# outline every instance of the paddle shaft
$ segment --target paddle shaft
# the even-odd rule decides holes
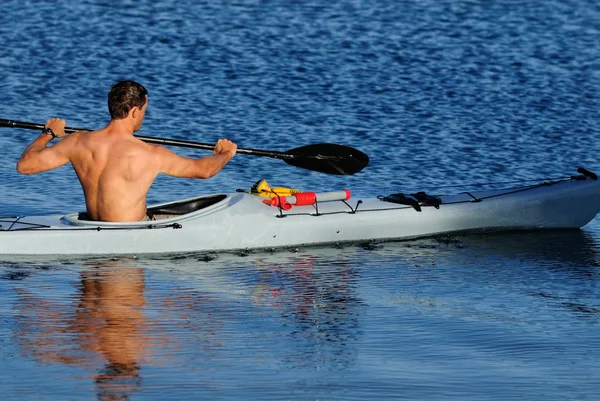
[[[238,148],[236,153],[279,159],[293,166],[323,173],[339,175],[352,175],[364,169],[369,163],[369,156],[360,151],[345,145],[326,143],[319,143],[298,147],[285,152]],[[211,144],[180,140],[135,135],[135,137],[147,143],[200,149],[213,150],[215,145]],[[35,130],[42,130],[45,125],[11,120],[0,119],[0,127],[21,128]],[[65,132],[70,134],[77,131],[90,131],[86,129],[66,127]]]
[[[135,135],[134,136],[147,143],[190,148],[199,149],[214,150],[215,144],[204,143],[164,138]],[[268,157],[285,160],[292,160],[298,156],[282,152],[261,150],[245,148],[238,148],[236,153]],[[0,119],[0,126],[35,130],[42,130],[46,125],[41,124]],[[68,134],[80,131],[89,131],[89,129],[65,127],[64,131]],[[319,156],[317,154],[316,158],[322,158],[327,159],[327,156]]]

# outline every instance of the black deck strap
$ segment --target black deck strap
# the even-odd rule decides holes
[[[442,202],[440,198],[435,196],[429,195],[428,195],[424,192],[418,192],[411,195],[415,197],[422,207],[423,206],[432,206],[436,208],[437,209],[439,209]]]
[[[483,200],[481,199],[476,197],[469,192],[463,192],[473,198],[473,201],[470,201],[476,203],[476,202],[480,202]]]
[[[396,203],[406,205],[413,207],[416,211],[421,212],[423,207],[427,207],[432,206],[439,209],[442,202],[441,198],[435,196],[429,195],[424,192],[418,192],[408,195],[406,195],[401,193],[397,193],[386,196],[378,196],[378,200],[379,199],[383,201]]]
[[[407,196],[401,193],[397,193],[386,196],[378,196],[378,199],[383,201],[412,206],[417,212],[422,212],[421,206],[418,201],[412,196]]]
[[[592,179],[593,180],[598,180],[598,178],[596,174],[582,167],[579,167],[577,170],[578,173],[582,174],[586,177],[588,177]]]

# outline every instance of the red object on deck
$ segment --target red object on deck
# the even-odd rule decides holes
[[[323,193],[307,192],[296,193],[295,195],[284,197],[286,196],[277,196],[263,201],[264,204],[280,207],[285,210],[289,210],[294,206],[303,206],[312,205],[318,202],[322,202],[342,200],[349,200],[351,196],[350,190],[341,190],[343,191],[325,192]]]

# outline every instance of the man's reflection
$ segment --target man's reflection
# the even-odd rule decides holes
[[[141,363],[149,359],[152,346],[144,331],[148,324],[142,310],[145,302],[144,291],[144,273],[141,268],[127,267],[120,260],[90,265],[80,275],[81,281],[76,295],[73,300],[74,305],[61,305],[57,302],[50,302],[42,295],[37,295],[34,290],[19,288],[22,310],[18,319],[18,340],[26,352],[45,362],[58,362],[83,366],[93,366],[100,358],[104,366],[94,377],[98,398],[102,400],[128,399],[141,384],[140,367]],[[73,337],[77,346],[73,348]]]
[[[150,342],[145,338],[143,329],[147,325],[142,310],[145,302],[144,295],[144,274],[142,269],[108,266],[112,268],[100,271],[86,271],[81,273],[81,298],[76,313],[74,330],[81,334],[82,345],[99,353],[106,361],[105,369],[95,377],[98,397],[102,399],[114,399],[115,394],[120,394],[124,397],[140,385],[140,363],[147,358]]]

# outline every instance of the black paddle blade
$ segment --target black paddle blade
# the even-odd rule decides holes
[[[283,160],[290,165],[329,174],[342,175],[352,175],[364,169],[369,163],[369,157],[364,153],[354,148],[343,145],[327,143],[307,145],[287,151],[287,153],[292,156]]]

